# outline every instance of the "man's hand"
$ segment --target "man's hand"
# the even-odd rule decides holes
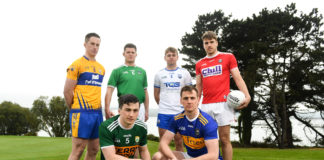
[[[251,100],[251,97],[249,96],[244,99],[244,100],[237,109],[238,110],[242,109],[246,107],[247,107]]]

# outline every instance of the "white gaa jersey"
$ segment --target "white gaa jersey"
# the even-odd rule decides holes
[[[154,87],[156,88],[160,88],[159,114],[177,114],[183,111],[183,108],[180,103],[180,92],[182,87],[186,85],[191,85],[192,83],[192,79],[190,74],[186,69],[177,67],[175,70],[168,70],[165,68],[159,71],[155,76],[154,83]]]

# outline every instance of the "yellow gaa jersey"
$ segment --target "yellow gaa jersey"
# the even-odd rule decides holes
[[[105,70],[103,66],[96,61],[91,61],[85,56],[83,56],[72,63],[67,70],[67,78],[69,79],[76,80],[77,84],[74,90],[74,94],[73,103],[71,109],[90,110],[96,110],[101,108],[101,87],[104,75],[105,75]]]
[[[216,121],[206,113],[200,110],[199,109],[199,114],[196,119],[190,120],[188,119],[184,113],[184,110],[183,112],[179,114],[174,116],[174,118],[169,126],[168,130],[174,133],[175,135],[178,131],[182,137],[184,143],[187,150],[188,155],[192,157],[197,157],[203,155],[207,153],[207,149],[205,144],[205,140],[216,139],[218,139],[217,131],[218,125]]]

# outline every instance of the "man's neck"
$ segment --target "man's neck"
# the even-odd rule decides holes
[[[197,117],[199,113],[199,109],[197,108],[196,110],[191,112],[185,111],[185,115],[189,118],[187,119],[191,119],[189,120],[193,119]]]
[[[130,125],[124,124],[121,120],[119,116],[118,120],[120,127],[127,130],[132,128],[134,125],[135,124]]]
[[[125,62],[125,65],[128,66],[135,66],[135,62]]]
[[[175,70],[177,67],[176,63],[175,65],[167,65],[166,69],[169,70]]]
[[[96,61],[95,56],[90,56],[90,55],[86,53],[84,56],[88,58],[90,61]]]
[[[217,49],[216,52],[212,53],[207,53],[207,57],[213,57],[218,53]]]

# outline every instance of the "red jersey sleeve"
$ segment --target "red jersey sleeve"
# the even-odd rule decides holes
[[[233,54],[230,54],[230,67],[229,65],[231,71],[233,69],[237,67],[238,67],[236,58],[235,57]]]

